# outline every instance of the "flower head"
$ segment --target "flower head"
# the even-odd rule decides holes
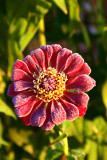
[[[19,60],[16,61],[13,66],[14,69],[12,75],[12,79],[11,79],[13,83],[9,85],[8,91],[8,95],[13,97],[12,101],[15,107],[15,111],[18,117],[27,125],[37,126],[41,127],[46,130],[50,130],[57,124],[64,122],[66,119],[70,121],[74,120],[77,116],[84,116],[86,111],[89,98],[86,92],[92,89],[95,85],[95,80],[89,76],[91,70],[87,63],[85,63],[82,57],[77,53],[72,53],[72,51],[65,48],[61,49],[63,48],[59,45],[56,44],[52,45],[47,45],[43,46],[39,49],[32,51],[30,55],[26,56],[23,61]]]

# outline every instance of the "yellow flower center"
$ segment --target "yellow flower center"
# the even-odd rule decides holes
[[[67,76],[63,73],[64,72],[58,73],[56,69],[49,67],[50,68],[46,68],[48,69],[40,73],[38,78],[37,79],[35,74],[33,74],[33,77],[35,77],[35,80],[33,81],[34,85],[34,89],[33,90],[35,94],[36,92],[36,97],[45,101],[45,102],[49,102],[53,99],[57,99],[63,95],[63,91],[65,90],[65,84],[67,80]]]

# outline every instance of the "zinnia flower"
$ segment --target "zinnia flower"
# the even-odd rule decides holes
[[[72,121],[79,116],[84,116],[86,111],[89,98],[86,92],[92,89],[95,85],[95,80],[89,76],[91,70],[87,63],[85,63],[82,57],[77,53],[72,53],[72,51],[65,48],[61,49],[63,48],[59,45],[56,44],[52,45],[45,45],[40,48],[33,51],[21,61],[22,60],[18,60],[14,63],[13,68],[14,68],[11,79],[13,83],[9,85],[8,91],[8,95],[13,97],[12,101],[15,107],[15,111],[18,117],[22,120],[25,125],[29,125],[42,127],[43,129],[48,130],[52,129],[56,124],[60,124],[66,120]]]

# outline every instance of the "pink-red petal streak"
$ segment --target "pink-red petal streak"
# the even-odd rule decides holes
[[[78,109],[74,104],[66,102],[67,101],[62,100],[62,98],[59,99],[59,100],[61,104],[64,108],[66,112],[66,114],[67,120],[71,121],[75,119],[79,116],[79,112]]]
[[[31,117],[30,121],[32,126],[40,126],[38,127],[42,126],[46,118],[46,104],[47,103],[43,102],[41,103],[40,104],[40,105],[36,107],[36,108],[32,114]]]
[[[83,74],[78,76],[72,81],[72,82],[66,85],[66,86],[67,89],[71,89],[84,92],[91,90],[96,84],[95,85],[95,80],[90,77],[90,76]]]
[[[52,100],[51,109],[51,114],[52,120],[55,124],[59,124],[65,121],[66,119],[66,113],[63,107],[61,106],[63,105],[57,104],[59,103],[55,100]]]
[[[77,53],[75,53],[71,55],[67,60],[65,65],[64,72],[67,74],[72,74],[70,73],[75,74],[75,72],[77,72],[82,66],[84,62],[83,58]]]

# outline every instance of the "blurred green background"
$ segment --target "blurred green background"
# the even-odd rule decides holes
[[[88,105],[88,109],[85,116],[77,119],[70,123],[66,121],[63,125],[63,129],[68,134],[70,153],[72,154],[66,159],[73,160],[107,160],[107,126],[106,122],[107,118],[107,1],[105,0],[34,0],[1,0],[0,3],[0,160],[63,160],[63,147],[61,142],[58,144],[51,147],[47,147],[58,135],[53,130],[49,131],[44,131],[40,128],[36,127],[26,126],[22,123],[20,119],[15,116],[14,107],[11,101],[11,98],[7,96],[7,89],[11,81],[12,67],[14,62],[18,59],[23,59],[24,56],[28,55],[31,51],[40,47],[40,45],[44,44],[46,39],[47,44],[52,44],[57,43],[64,47],[71,49],[73,52],[77,52],[81,54],[92,69],[91,75],[96,81],[96,87],[89,92],[90,100]]]

